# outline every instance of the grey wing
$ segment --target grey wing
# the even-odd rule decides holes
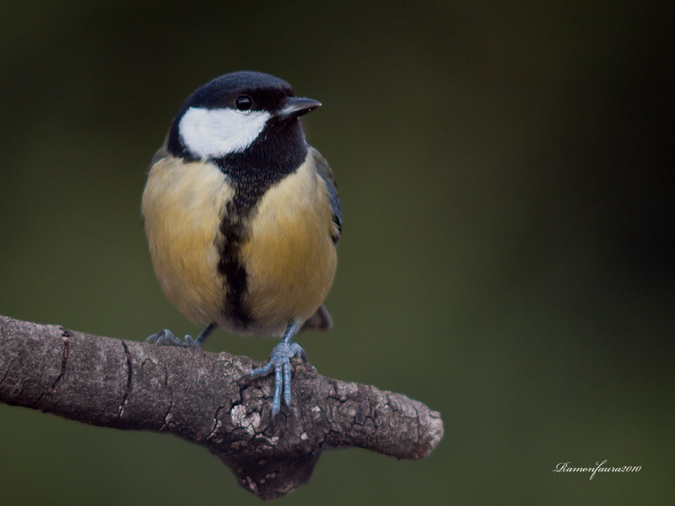
[[[316,149],[310,148],[314,159],[317,172],[324,181],[327,187],[333,214],[332,217],[335,227],[334,233],[332,237],[334,244],[337,244],[341,236],[342,228],[341,206],[337,190],[337,185],[335,179],[328,163]]]

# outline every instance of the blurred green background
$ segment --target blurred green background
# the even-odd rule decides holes
[[[304,119],[309,141],[327,157],[338,179],[345,219],[337,278],[327,302],[336,323],[333,333],[302,335],[300,341],[320,373],[404,393],[442,412],[446,433],[438,449],[425,461],[401,461],[358,450],[325,452],[310,483],[277,504],[633,504],[672,504],[675,499],[673,369],[675,326],[675,87],[672,2],[315,2],[65,1],[55,2],[3,2],[0,20],[0,314],[114,337],[139,340],[165,326],[179,334],[199,332],[166,301],[155,279],[140,219],[140,199],[147,165],[186,96],[205,81],[235,69],[267,71],[291,82],[297,94],[322,100],[324,107]],[[0,405],[0,500],[1,504],[134,505],[161,504],[259,504],[254,496],[238,487],[228,469],[203,449],[169,436],[95,428],[25,409]],[[218,332],[206,348],[267,359],[273,341],[241,338]],[[609,465],[641,465],[639,474],[564,475],[551,472],[559,461],[587,467],[606,458]]]

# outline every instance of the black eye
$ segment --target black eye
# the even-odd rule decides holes
[[[248,95],[243,94],[238,96],[237,96],[235,100],[235,104],[238,109],[242,111],[246,111],[251,109],[253,105],[253,99]]]

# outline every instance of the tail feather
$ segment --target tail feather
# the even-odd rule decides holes
[[[333,325],[332,319],[330,314],[324,305],[321,305],[313,315],[309,319],[305,321],[300,330],[300,331],[311,330],[324,331],[332,329]]]

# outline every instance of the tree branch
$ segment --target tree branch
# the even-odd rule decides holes
[[[308,481],[322,450],[326,448],[360,447],[400,458],[420,459],[428,455],[442,439],[443,427],[440,414],[400,394],[381,391],[372,386],[344,382],[320,376],[312,366],[298,361],[294,363],[292,408],[284,408],[274,421],[270,421],[272,383],[269,378],[237,382],[242,375],[257,365],[247,357],[119,340],[66,330],[59,326],[34,324],[0,316],[0,402],[27,407],[89,424],[128,430],[146,430],[170,433],[206,447],[232,469],[242,486],[264,499],[280,497]]]

